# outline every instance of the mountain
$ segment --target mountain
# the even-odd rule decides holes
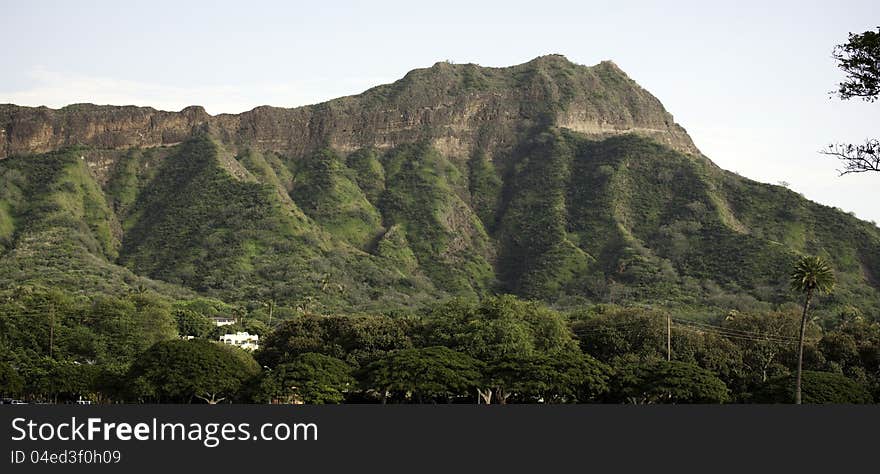
[[[840,289],[822,303],[829,307],[854,306],[866,314],[880,315],[880,229],[779,186],[758,183],[720,169],[699,151],[689,136],[657,100],[610,61],[586,68],[553,54],[513,67],[495,68],[444,63],[412,71],[397,82],[320,104],[290,109],[262,107],[237,115],[209,115],[200,106],[172,112],[129,106],[72,105],[58,110],[0,104],[0,285],[43,284],[85,292],[119,292],[142,286],[179,299],[203,294],[232,302],[272,299],[290,306],[307,303],[334,312],[401,308],[451,296],[475,297],[504,291],[565,306],[604,301],[735,308],[792,301],[786,278],[795,256],[805,253],[828,256],[837,271]]]

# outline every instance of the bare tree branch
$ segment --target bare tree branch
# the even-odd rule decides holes
[[[872,172],[880,172],[880,140],[876,139],[867,139],[863,145],[843,144],[831,144],[826,149],[821,151],[822,154],[835,157],[842,161],[844,166],[843,170],[838,170],[841,176],[852,173]]]
[[[218,399],[216,397],[217,394],[211,393],[209,398],[204,397],[197,394],[195,394],[195,397],[205,401],[206,402],[211,405],[216,404],[226,399],[226,397],[222,397]]]

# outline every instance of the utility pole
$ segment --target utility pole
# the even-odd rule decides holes
[[[667,313],[667,322],[666,320],[667,326],[667,361],[671,361],[671,315]]]

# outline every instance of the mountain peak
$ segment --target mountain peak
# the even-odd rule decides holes
[[[567,65],[576,65],[565,56],[561,54],[553,53],[550,54],[539,56],[527,62],[526,64],[544,64]]]

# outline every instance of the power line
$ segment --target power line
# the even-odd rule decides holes
[[[720,333],[715,333],[731,339],[736,339],[753,341],[762,342],[768,342],[768,339],[764,337],[759,337],[743,336]],[[693,327],[688,327],[681,324],[678,329],[699,333],[703,333],[712,332],[711,330],[705,330]],[[797,344],[799,341],[785,340],[770,340],[771,342],[775,342],[781,344]]]
[[[639,320],[633,321],[628,321],[612,323],[613,322],[605,322],[599,323],[596,327],[584,328],[573,330],[576,334],[581,332],[588,333],[600,332],[608,328],[624,327],[631,326],[644,326],[646,322]]]
[[[670,318],[670,322],[674,322],[678,328],[689,330],[693,332],[708,333],[719,335],[733,339],[783,343],[797,343],[797,339],[784,336],[724,327],[695,321],[691,321],[675,318]],[[574,335],[581,336],[603,332],[610,328],[624,328],[632,326],[645,326],[647,321],[641,320],[633,321],[615,322],[603,322],[599,327],[584,328],[573,330]],[[671,331],[671,327],[666,330]]]
[[[776,340],[783,342],[788,342],[797,341],[797,339],[795,338],[772,334],[729,328],[699,322],[673,319],[678,325],[686,325],[699,328],[703,328],[708,332],[714,332],[732,335],[747,336]]]
[[[679,322],[676,322],[676,324],[702,330],[709,332],[719,333],[740,336],[755,337],[760,338],[778,340],[787,342],[796,340],[797,339],[772,334],[735,330],[729,330],[725,328],[714,327],[706,325],[702,326]]]
[[[787,339],[775,338],[762,335],[746,335],[721,331],[710,329],[684,325],[679,325],[679,329],[684,329],[699,333],[712,334],[734,339],[748,340],[762,342],[772,342],[786,344],[791,343],[795,343],[798,341]]]

